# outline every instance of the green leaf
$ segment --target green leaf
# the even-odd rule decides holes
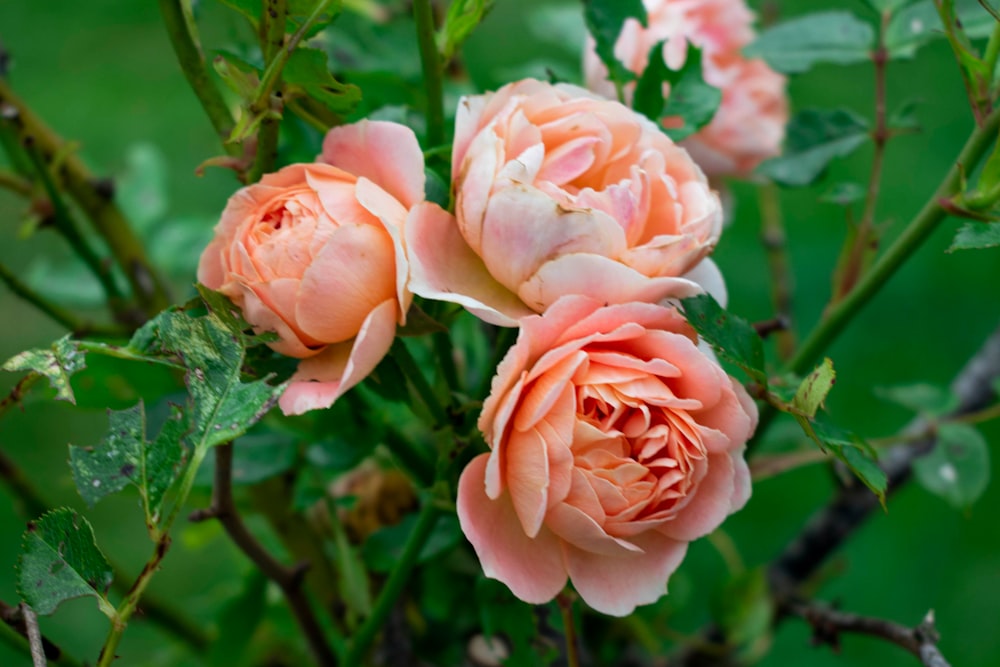
[[[611,81],[623,84],[633,80],[635,76],[614,56],[614,47],[626,19],[636,18],[643,26],[647,26],[647,15],[642,0],[583,0],[585,21],[589,32],[594,37],[597,54],[608,69],[608,77]]]
[[[792,403],[793,408],[811,419],[815,417],[817,411],[822,405],[825,399],[835,382],[836,375],[831,358],[825,358],[823,362],[801,381]]]
[[[841,182],[833,185],[824,194],[819,197],[819,201],[834,204],[845,207],[857,202],[863,200],[866,194],[866,189],[860,184],[853,182]]]
[[[765,361],[762,341],[759,335],[747,321],[724,310],[711,295],[704,294],[682,300],[683,309],[690,323],[701,337],[708,342],[721,357],[744,370],[753,380],[766,387],[768,379],[765,369]]]
[[[464,42],[494,6],[496,0],[452,0],[448,8],[444,23],[437,35],[437,44],[443,60],[447,62],[451,60]]]
[[[988,485],[990,473],[989,449],[986,441],[977,429],[967,424],[955,423],[943,423],[938,429],[936,446],[929,454],[916,460],[913,467],[917,480],[929,491],[943,498],[958,509],[969,508],[982,494]]]
[[[759,166],[758,172],[779,183],[789,186],[806,186],[818,179],[832,160],[849,154],[869,139],[868,125],[865,119],[846,109],[824,110],[811,109],[800,112],[789,122],[784,150],[781,156],[766,161]]]
[[[797,418],[806,433],[816,441],[820,448],[830,453],[845,464],[859,480],[877,495],[884,507],[888,480],[886,474],[878,464],[875,450],[858,435],[824,422],[816,422],[812,424],[801,418]]]
[[[953,410],[958,405],[958,398],[953,394],[944,388],[924,383],[918,383],[909,385],[890,387],[876,387],[875,394],[880,398],[895,403],[916,413],[931,416],[942,416]]]
[[[113,579],[113,572],[106,558],[96,545],[92,527],[85,518],[68,508],[60,508],[47,513],[36,521],[30,523],[22,539],[22,548],[19,561],[17,586],[20,595],[38,614],[47,615],[53,613],[63,601],[92,595],[107,606],[106,593]]]
[[[131,483],[138,489],[142,498],[147,520],[151,525],[156,522],[165,493],[176,478],[183,456],[182,440],[189,429],[183,409],[171,405],[169,416],[156,439],[149,443],[146,439],[146,418],[143,402],[122,411],[109,411],[109,430],[103,441],[96,447],[70,446],[70,463],[77,488],[81,496],[91,507],[104,497],[118,492]]]
[[[866,0],[866,3],[878,12],[889,12],[891,13],[914,1],[912,0]]]
[[[290,56],[283,70],[283,77],[286,84],[301,88],[311,97],[325,105],[332,112],[345,115],[353,111],[361,99],[361,91],[356,85],[339,83],[331,73],[328,66],[326,53],[318,49],[298,48]]]
[[[733,577],[713,599],[713,617],[724,630],[727,640],[738,646],[744,646],[753,643],[770,632],[774,606],[772,601],[764,567],[758,567]]]
[[[888,126],[893,129],[904,130],[911,130],[915,131],[920,129],[920,122],[916,112],[921,103],[916,100],[908,100],[899,106],[890,116],[888,120]]]
[[[891,58],[912,58],[920,47],[936,39],[945,38],[945,32],[941,24],[940,16],[932,0],[922,0],[904,8],[892,17],[885,34],[885,44]],[[966,36],[972,40],[989,36],[997,22],[976,0],[965,0],[957,3],[957,17]]]
[[[959,250],[980,249],[1000,246],[1000,222],[971,222],[963,225],[957,233],[951,245],[946,252],[951,253]]]
[[[666,134],[674,140],[679,141],[693,134],[711,121],[722,99],[722,91],[706,83],[702,75],[702,51],[692,46],[689,47],[684,65],[678,70],[671,70],[667,66],[662,55],[663,41],[652,47],[649,56],[649,64],[639,79],[636,87],[633,106],[638,111],[659,124],[662,119]],[[669,85],[668,97],[664,100],[663,91],[665,83]]]
[[[744,55],[750,58],[762,58],[775,70],[785,73],[798,73],[807,71],[820,62],[845,65],[869,61],[875,44],[875,33],[871,25],[847,11],[827,11],[798,17],[779,24],[761,33],[757,40],[744,50]]]
[[[483,577],[476,580],[473,593],[479,614],[483,632],[488,637],[505,637],[510,641],[511,654],[504,664],[531,667],[541,664],[549,664],[541,660],[533,646],[539,636],[538,621],[534,607],[515,598],[506,586],[498,581]]]
[[[249,434],[239,438],[234,442],[232,468],[232,481],[234,486],[255,484],[283,473],[294,467],[298,457],[298,448],[294,439],[285,434],[271,431],[264,432],[258,428]],[[198,481],[210,484],[214,476],[214,461],[210,459],[203,464],[203,470],[199,472]]]
[[[52,387],[56,392],[56,399],[76,403],[70,381],[71,376],[85,367],[85,355],[79,351],[76,343],[71,339],[70,335],[66,335],[53,343],[49,349],[35,349],[22,352],[4,362],[2,369],[7,371],[16,372],[32,371],[40,374],[48,379]]]

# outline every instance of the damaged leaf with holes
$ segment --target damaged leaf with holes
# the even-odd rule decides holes
[[[22,352],[7,360],[2,366],[3,370],[14,372],[35,372],[47,378],[52,387],[56,392],[56,398],[75,404],[75,398],[70,381],[73,374],[85,368],[85,355],[80,351],[69,334],[54,342],[49,349],[35,349]]]
[[[211,309],[205,316],[195,317],[184,311],[168,311],[157,318],[156,336],[164,352],[178,354],[188,371],[185,380],[191,396],[191,441],[197,447],[210,447],[228,442],[241,435],[276,404],[285,385],[270,386],[267,378],[242,382],[242,368],[246,350],[246,335],[238,318]]]
[[[30,524],[23,536],[17,575],[18,594],[39,614],[46,615],[53,613],[62,602],[81,597],[95,597],[104,611],[108,606],[106,594],[113,578],[111,566],[96,544],[92,527],[86,519],[71,509],[62,508],[49,512]]]
[[[70,463],[77,488],[82,498],[91,506],[106,496],[119,492],[130,484],[138,488],[146,516],[147,524],[153,525],[157,522],[164,496],[177,476],[184,454],[182,441],[189,428],[185,411],[176,406],[170,406],[170,413],[158,436],[152,442],[146,439],[146,415],[144,406],[142,402],[129,409],[109,412],[109,430],[103,441],[95,447],[70,446]]]

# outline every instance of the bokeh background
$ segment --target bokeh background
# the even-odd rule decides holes
[[[194,167],[220,150],[211,128],[181,74],[161,25],[156,3],[127,0],[66,1],[1,0],[0,41],[11,56],[9,80],[16,91],[63,136],[79,142],[79,151],[97,173],[115,178],[148,237],[161,246],[159,258],[173,268],[179,298],[190,291],[200,248],[236,183],[230,174],[217,168],[195,177]],[[874,516],[835,557],[818,595],[851,611],[915,625],[929,608],[936,611],[943,653],[956,665],[1000,666],[1000,484],[993,483],[974,507],[960,513],[913,483],[890,500],[887,513]],[[946,384],[1000,321],[1000,263],[996,249],[945,254],[958,222],[948,219],[829,351],[839,375],[827,406],[838,423],[873,438],[895,433],[911,415],[875,396],[874,388],[919,382]],[[115,496],[88,511],[74,490],[67,463],[67,444],[94,444],[106,425],[105,406],[123,407],[136,399],[128,379],[113,371],[91,374],[76,386],[85,410],[34,398],[0,421],[0,448],[24,469],[52,506],[69,505],[92,518],[101,547],[134,576],[149,552],[135,497]],[[922,131],[890,142],[878,216],[889,240],[898,233],[946,173],[973,124],[957,69],[944,39],[922,49],[913,60],[889,64],[889,109],[915,100]],[[464,49],[470,87],[485,90],[525,75],[544,77],[549,69],[565,80],[580,80],[581,4],[554,0],[502,0]],[[835,182],[867,180],[870,145],[833,165],[819,185],[781,193],[795,284],[795,315],[800,331],[809,331],[828,298],[831,272],[846,230],[844,209],[818,200]],[[207,624],[241,588],[248,566],[214,523],[181,524],[172,550],[151,590],[185,605],[187,613]],[[776,555],[835,488],[829,470],[814,465],[759,483],[749,506],[725,525],[749,567],[764,564]],[[772,316],[755,187],[732,183],[732,220],[715,255],[730,284],[730,309],[754,321]],[[0,190],[0,263],[57,291],[83,290],[58,239],[45,232],[24,236],[24,203]],[[792,619],[779,628],[762,666],[914,665],[914,658],[896,647],[863,637],[845,636],[841,655],[809,646],[809,627]],[[709,619],[709,606],[725,568],[717,552],[704,541],[694,545],[660,609],[677,632],[691,632]],[[790,80],[793,109],[847,107],[871,118],[874,86],[871,65],[822,66]],[[0,359],[49,342],[64,332],[4,289],[0,289]],[[42,629],[76,656],[96,656],[107,626],[90,599],[68,603],[54,617],[42,619]],[[138,616],[122,644],[136,665],[203,665]],[[14,571],[25,521],[14,498],[0,484],[0,600],[15,602]],[[210,50],[246,39],[240,17],[209,0],[201,2],[203,41]],[[786,0],[769,5],[782,18],[825,8],[847,8],[874,22],[873,14],[861,1]],[[19,667],[30,663],[0,643],[0,666]],[[418,55],[399,45],[400,69],[418,69]],[[983,429],[995,452],[1000,430],[995,423]],[[4,376],[0,388],[6,394],[16,377]],[[993,477],[1000,471],[1000,456],[993,456]],[[205,502],[208,490],[201,490],[193,502]],[[773,435],[793,433],[778,424]]]

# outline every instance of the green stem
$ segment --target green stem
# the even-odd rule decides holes
[[[448,425],[450,421],[447,413],[435,394],[406,345],[401,339],[397,338],[391,347],[390,354],[412,385],[414,389],[433,417],[436,427],[440,428]]]
[[[0,77],[0,104],[8,106],[8,115],[20,142],[31,138],[47,162],[55,155],[66,155],[59,165],[59,175],[65,189],[80,206],[123,270],[132,289],[147,316],[152,316],[170,304],[171,300],[165,283],[151,264],[143,246],[103,183],[93,175],[78,156],[67,150],[64,142],[21,100],[16,96],[4,80]]]
[[[955,163],[938,188],[903,232],[873,266],[871,270],[845,298],[828,311],[825,317],[804,342],[796,355],[788,365],[788,370],[797,373],[804,373],[839,335],[850,321],[887,282],[891,277],[921,245],[947,215],[941,204],[959,191],[963,170],[966,174],[974,168],[993,141],[1000,126],[1000,109],[990,115],[982,126],[975,129],[964,146]]]
[[[433,498],[428,497],[425,501],[412,532],[407,541],[399,561],[380,592],[371,615],[365,621],[353,639],[344,662],[347,667],[360,665],[370,646],[395,605],[407,582],[410,574],[440,515],[440,511]]]
[[[998,59],[1000,56],[1000,22],[998,22],[990,36],[983,59],[983,63],[990,81],[992,81],[995,71]]]
[[[98,659],[97,667],[110,667],[115,660],[115,653],[126,628],[154,574],[159,568],[171,544],[170,530],[193,487],[196,475],[209,449],[199,443],[196,447],[182,479],[175,501],[170,513],[163,523],[153,553],[118,607]]]
[[[275,55],[269,62],[262,78],[255,93],[255,100],[251,108],[263,111],[267,108],[270,96],[280,79],[281,73],[287,61],[314,22],[333,4],[333,0],[322,0],[300,28]]]
[[[413,7],[427,99],[427,145],[436,146],[444,143],[445,139],[443,93],[443,84],[442,80],[443,70],[435,38],[436,31],[431,0],[414,0]]]
[[[111,336],[124,334],[120,328],[103,326],[84,321],[68,310],[46,299],[27,285],[19,280],[17,276],[4,265],[0,263],[0,278],[15,295],[33,306],[60,325],[78,336],[93,335]]]
[[[578,642],[573,611],[573,594],[567,594],[564,592],[557,596],[557,603],[559,607],[563,623],[566,652],[566,663],[567,667],[580,667],[580,663],[578,647]]]
[[[182,0],[158,0],[165,27],[184,75],[223,143],[224,149],[231,155],[238,155],[240,151],[239,147],[225,142],[231,134],[234,124],[233,117],[220,91],[212,79],[205,59],[182,5]]]

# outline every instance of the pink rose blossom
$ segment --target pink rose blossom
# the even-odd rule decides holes
[[[458,512],[463,531],[476,550],[486,575],[504,582],[518,598],[533,604],[551,600],[570,580],[588,606],[610,615],[627,615],[638,605],[652,603],[665,593],[667,580],[683,559],[689,542],[714,530],[731,513],[741,508],[750,496],[750,475],[742,454],[757,422],[757,408],[744,389],[698,348],[696,335],[676,308],[641,303],[604,306],[591,298],[570,296],[559,300],[542,315],[524,318],[518,339],[499,367],[478,424],[491,451],[472,460],[459,479]]]
[[[406,229],[406,242],[411,262],[411,290],[424,297],[460,303],[481,318],[496,325],[513,326],[519,317],[543,311],[563,294],[587,294],[607,302],[652,301],[695,294],[703,288],[685,276],[713,250],[721,230],[722,214],[719,199],[689,156],[645,118],[617,102],[606,100],[575,86],[528,80],[512,83],[491,94],[463,98],[458,109],[452,164],[456,219],[428,217]]]
[[[628,69],[638,74],[646,68],[650,50],[658,43],[664,40],[663,57],[668,66],[676,70],[684,65],[689,43],[703,50],[703,79],[722,91],[722,100],[718,111],[709,124],[681,143],[709,176],[747,176],[762,161],[779,153],[788,117],[788,103],[785,91],[786,80],[759,59],[747,60],[740,51],[754,39],[753,14],[742,0],[643,0],[648,16],[648,27],[644,28],[634,19],[627,20],[615,46],[615,54]],[[589,88],[608,97],[615,97],[615,87],[607,80],[607,70],[594,51],[593,41],[589,40],[584,60],[585,77]],[[670,126],[672,119],[666,118],[663,125]]]
[[[257,331],[275,331],[280,339],[269,345],[279,353],[302,359],[280,401],[281,410],[290,415],[328,406],[373,370],[391,346],[397,323],[403,323],[412,296],[405,286],[409,270],[402,247],[401,230],[408,219],[450,217],[435,205],[424,202],[423,156],[412,130],[390,122],[364,122],[332,129],[324,140],[322,163],[290,165],[237,192],[229,201],[215,230],[215,237],[201,255],[198,281],[230,297]]]

